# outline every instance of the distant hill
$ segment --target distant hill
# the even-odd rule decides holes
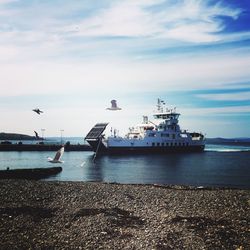
[[[0,140],[35,140],[36,138],[35,136],[31,136],[22,134],[12,133],[2,133],[4,132],[0,133]],[[41,138],[39,137],[39,139],[43,139]]]
[[[212,144],[222,144],[235,145],[250,146],[250,138],[206,138],[206,142]]]

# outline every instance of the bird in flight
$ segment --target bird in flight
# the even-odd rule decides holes
[[[60,160],[64,152],[64,146],[62,146],[56,153],[56,154],[54,158],[55,159],[53,159],[49,157],[48,156],[48,161],[51,163],[61,163],[65,162]]]
[[[108,110],[117,111],[115,110],[120,110],[122,109],[117,106],[117,101],[115,100],[111,100],[111,107],[109,108],[105,108]]]
[[[39,109],[38,108],[31,110],[33,111],[40,115],[40,113],[42,113],[44,112]]]
[[[39,139],[39,136],[37,132],[35,131],[34,131],[36,139]]]

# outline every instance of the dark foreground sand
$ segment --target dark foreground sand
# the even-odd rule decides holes
[[[0,180],[0,249],[145,249],[250,249],[250,190],[209,189],[198,189],[187,187],[163,187],[148,185],[127,185],[92,183],[68,182],[56,182],[13,180]]]

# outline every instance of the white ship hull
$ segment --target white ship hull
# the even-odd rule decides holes
[[[175,146],[174,142],[171,146],[171,143],[165,143],[162,145],[156,146],[144,145],[142,143],[132,142],[126,142],[118,143],[114,145],[108,147],[104,141],[89,141],[88,139],[88,141],[92,148],[94,152],[98,152],[98,154],[139,154],[143,153],[149,154],[162,153],[195,152],[199,152],[203,151],[205,147],[205,143],[185,144],[177,143]],[[130,144],[132,143],[135,145],[127,145]]]

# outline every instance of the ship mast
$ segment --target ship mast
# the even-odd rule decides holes
[[[157,106],[156,104],[157,108],[158,113],[159,112],[163,112],[163,105],[165,105],[165,102],[162,100],[158,98],[157,101]]]

